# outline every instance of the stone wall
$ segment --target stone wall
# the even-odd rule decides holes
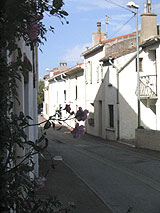
[[[147,129],[136,129],[135,132],[135,143],[136,147],[149,149],[153,150],[160,151],[160,131]]]

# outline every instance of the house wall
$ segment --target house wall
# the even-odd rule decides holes
[[[67,104],[70,104],[72,110],[75,112],[77,111],[79,107],[82,107],[83,111],[85,108],[85,87],[84,72],[81,71],[74,74],[68,76],[68,83],[69,83],[67,92],[68,96],[68,100]],[[75,125],[75,121],[74,120],[72,121],[68,121],[67,123],[72,127],[76,126]],[[84,124],[84,122],[81,122],[81,124]],[[77,96],[76,93],[76,89],[77,91]]]
[[[137,127],[137,97],[136,92],[137,84],[137,80],[136,63],[135,59],[120,73],[119,78],[120,84],[119,82],[120,103],[120,138],[123,139],[134,139],[135,137],[135,130]],[[148,107],[144,100],[141,100],[140,106],[141,110],[141,125],[145,127],[145,128],[156,129],[156,116],[155,114],[150,107]],[[143,58],[143,73],[140,73],[141,77],[143,74],[143,76],[151,74],[155,74],[154,61],[153,62],[154,57],[151,53],[150,57],[148,57],[149,52],[141,52],[143,53],[139,56]],[[117,60],[125,61],[126,60],[124,56]],[[129,58],[131,54],[128,54]]]
[[[160,54],[160,44],[156,50],[157,67],[157,93],[158,99],[156,103],[156,107],[157,121],[157,129],[160,130],[160,88],[159,84],[160,80],[160,56],[159,58]]]
[[[97,136],[104,137],[104,124],[105,120],[102,113],[104,110],[104,86],[103,82],[102,82],[105,75],[105,68],[104,70],[102,66],[101,68],[101,64],[99,61],[103,56],[104,58],[104,49],[102,48],[98,50],[93,54],[89,55],[85,57],[85,103],[85,107],[89,112],[89,120],[92,119],[94,120],[94,124],[89,124],[89,122],[86,122],[86,130],[88,134],[91,134]]]
[[[46,94],[48,102],[49,108],[48,117],[55,114],[56,110],[60,107],[65,108],[66,104],[70,104],[71,108],[71,110],[76,112],[78,109],[78,107],[82,107],[83,110],[85,106],[85,98],[84,100],[85,94],[85,90],[84,75],[82,70],[80,71],[73,72],[69,74],[64,74],[66,75],[65,80],[63,79],[59,76],[56,77],[56,80],[49,81],[49,89],[47,94]],[[70,127],[74,127],[75,125],[75,120],[71,120],[66,122]],[[68,117],[70,115],[64,110],[62,110],[62,117],[63,119]],[[66,91],[66,98],[64,92],[64,91]]]
[[[25,116],[28,115],[34,120],[30,120],[30,124],[34,124],[37,123],[37,84],[38,70],[37,61],[38,57],[36,48],[35,46],[34,53],[34,60],[35,78],[33,78],[34,74],[33,75],[33,70],[28,72],[28,79],[29,80],[25,81],[23,76],[21,73],[21,81],[17,81],[17,85],[18,87],[17,91],[18,93],[18,97],[20,104],[15,100],[14,103],[14,113],[18,114],[21,112],[23,112]],[[26,45],[22,39],[18,44],[21,49],[23,55],[24,52],[25,54],[30,61],[33,67],[33,57],[32,52],[28,46],[24,46]],[[29,127],[25,129],[26,134],[28,138],[28,140],[35,141],[37,141],[36,140],[38,136],[38,127],[34,126],[36,127]],[[35,155],[33,161],[34,159],[35,167],[35,175],[38,176],[38,155]],[[28,148],[27,146],[26,149],[22,149],[17,146],[16,151],[17,155],[24,155]],[[17,55],[18,54],[14,53],[11,60],[15,60],[17,56]],[[20,159],[17,159],[17,164],[19,160]]]

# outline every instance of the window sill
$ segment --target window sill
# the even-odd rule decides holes
[[[111,128],[111,126],[109,129],[109,127],[104,130],[108,131],[115,132],[115,128]]]

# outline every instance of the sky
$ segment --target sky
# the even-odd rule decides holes
[[[97,22],[101,22],[102,26],[101,27],[101,32],[107,32],[107,39],[113,38],[122,35],[130,33],[136,31],[136,18],[132,16],[134,14],[125,8],[129,0],[75,0],[64,0],[64,4],[63,9],[69,13],[67,20],[70,24],[62,24],[60,20],[56,17],[52,17],[44,16],[44,24],[49,27],[50,25],[54,27],[54,33],[48,32],[46,36],[47,40],[40,48],[43,52],[39,51],[39,78],[42,79],[44,75],[49,74],[46,69],[51,70],[56,67],[59,67],[59,62],[67,62],[67,66],[70,67],[74,66],[78,63],[84,61],[80,54],[85,51],[87,47],[92,47],[92,32],[97,32]],[[151,0],[152,6],[151,4],[152,12],[157,14],[157,24],[160,24],[160,0]],[[140,14],[142,14],[144,10],[144,3],[146,3],[146,0],[133,0],[139,7],[138,11],[139,17],[139,30],[140,28]],[[108,17],[108,23],[106,26],[105,22],[106,14]]]

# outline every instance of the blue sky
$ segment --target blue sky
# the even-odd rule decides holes
[[[96,23],[100,21],[102,24],[102,32],[106,32],[105,16],[107,15],[109,24],[107,26],[107,39],[115,37],[121,35],[129,33],[134,32],[136,28],[136,22],[135,17],[130,20],[126,25],[124,25],[133,15],[131,12],[108,2],[115,2],[125,8],[129,0],[77,0],[64,0],[64,9],[70,14],[67,18],[69,24],[62,25],[59,19],[55,17],[44,17],[44,24],[48,26],[52,25],[55,29],[54,34],[50,32],[47,35],[47,41],[41,48],[43,52],[42,54],[39,50],[39,78],[43,77],[47,73],[46,68],[51,69],[55,67],[58,67],[60,62],[67,62],[69,68],[73,66],[77,63],[82,61],[81,54],[85,49],[87,47],[91,47],[92,43],[92,32],[97,32],[97,25]],[[160,0],[152,0],[152,12],[157,13],[157,23],[160,24]],[[139,14],[143,13],[144,9],[144,3],[146,3],[146,0],[135,0],[134,2],[139,5]],[[140,16],[139,18],[139,29],[140,27]]]

